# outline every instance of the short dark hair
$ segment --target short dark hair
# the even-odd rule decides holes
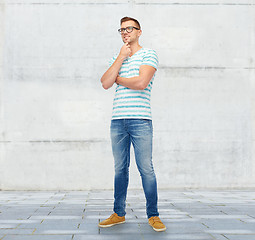
[[[140,22],[139,24],[138,20],[135,19],[130,17],[123,17],[120,21],[120,25],[124,22],[132,20],[130,21],[134,21],[138,26],[140,30],[141,29]]]

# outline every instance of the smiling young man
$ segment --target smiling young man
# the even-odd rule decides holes
[[[99,223],[99,227],[108,227],[125,222],[125,216],[126,198],[129,179],[130,151],[130,145],[133,144],[136,163],[139,170],[146,199],[146,211],[149,223],[155,231],[163,231],[167,229],[160,219],[157,207],[158,196],[157,195],[157,183],[152,162],[152,145],[153,131],[150,101],[152,85],[158,65],[158,60],[156,52],[151,49],[142,47],[139,43],[139,38],[142,32],[139,22],[135,18],[125,17],[120,20],[121,27],[118,31],[120,32],[124,44],[121,48],[119,53],[111,59],[109,68],[101,78],[101,82],[104,89],[111,88],[115,82],[117,84],[113,106],[111,125],[111,134],[112,150],[114,158],[115,175],[114,184],[114,213],[107,219]]]

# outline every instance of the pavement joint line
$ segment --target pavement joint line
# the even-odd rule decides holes
[[[207,224],[202,223],[202,225],[203,225],[209,229],[209,226],[205,225]]]
[[[4,239],[5,236],[7,236],[7,234],[5,234],[0,240]]]
[[[16,228],[13,229],[17,229],[21,224],[21,223],[17,225]]]
[[[224,213],[225,215],[229,215],[228,214],[221,210],[220,212]]]
[[[224,235],[224,234],[219,234],[221,235],[227,239],[229,240],[231,240]]]
[[[209,235],[214,239],[216,239],[212,234],[208,233],[208,235]]]
[[[36,227],[32,233],[32,236],[36,230]]]

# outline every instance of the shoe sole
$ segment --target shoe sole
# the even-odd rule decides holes
[[[157,229],[152,226],[149,224],[153,229],[153,230],[159,232],[167,230],[166,229],[166,227],[161,229]]]
[[[153,231],[154,230],[158,232],[165,231],[167,229],[165,228],[161,229],[157,229],[153,227]]]
[[[98,224],[98,226],[103,228],[112,227],[112,226],[120,224],[125,223],[125,221],[121,222],[120,222],[112,224],[106,225],[102,225]]]

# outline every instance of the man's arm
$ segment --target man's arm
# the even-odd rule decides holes
[[[123,62],[128,56],[131,52],[129,43],[125,43],[122,47],[119,54],[117,58],[110,68],[105,72],[101,79],[101,82],[104,89],[107,89],[111,87],[115,82]]]
[[[116,80],[116,83],[132,89],[137,90],[144,90],[148,85],[154,74],[156,70],[155,68],[149,65],[141,65],[139,71],[139,76],[128,78],[120,77],[118,76]]]
[[[115,61],[111,66],[104,74],[101,79],[101,82],[104,89],[106,89],[110,88],[114,84],[118,74],[119,70],[120,69],[123,62],[125,58],[119,55]]]

